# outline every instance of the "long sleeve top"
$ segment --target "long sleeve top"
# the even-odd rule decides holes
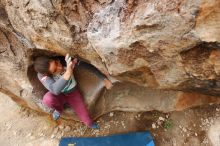
[[[61,93],[68,93],[72,91],[76,85],[77,84],[73,75],[71,76],[69,80],[65,80],[63,77],[63,75],[57,75],[49,76],[38,73],[38,78],[45,87],[51,92],[56,95],[59,95]]]
[[[69,80],[65,80],[63,77],[63,73],[56,75],[49,76],[39,73],[37,74],[38,78],[45,87],[51,92],[56,95],[59,95],[61,93],[68,93],[72,91],[75,87],[77,84],[76,80],[75,79],[73,74]],[[107,77],[103,74],[97,69],[93,66],[83,61],[79,61],[76,67],[81,67],[85,68],[89,70],[99,77],[99,78],[103,80],[103,79]]]

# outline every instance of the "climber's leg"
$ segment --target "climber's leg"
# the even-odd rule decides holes
[[[67,96],[67,101],[75,112],[78,117],[83,123],[89,127],[91,127],[93,123],[92,119],[90,118],[89,113],[84,102],[83,97],[78,88],[74,89],[74,91],[68,94],[65,94],[66,98]]]
[[[60,114],[62,113],[64,108],[63,107],[64,103],[66,103],[66,99],[64,95],[63,94],[57,95],[52,94],[51,92],[48,92],[44,95],[43,100],[43,104],[44,104],[49,107],[52,108],[53,108],[59,112]]]

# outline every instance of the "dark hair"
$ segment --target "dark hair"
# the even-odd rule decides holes
[[[37,57],[34,62],[34,68],[36,72],[43,74],[49,74],[49,63],[52,59],[50,57],[44,56],[39,56],[41,57]]]

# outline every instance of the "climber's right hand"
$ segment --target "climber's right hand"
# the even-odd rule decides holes
[[[69,55],[68,53],[65,58],[66,64],[67,62],[66,71],[63,76],[65,80],[69,80],[71,76],[73,73],[73,69],[75,65],[74,63],[73,65],[73,63],[70,56]]]
[[[69,54],[66,54],[65,59],[67,65],[68,67],[70,63],[74,64],[72,66],[72,70],[74,68],[77,63],[78,59],[76,58],[73,59],[73,61]]]
[[[71,60],[70,64],[69,62],[66,69],[66,71],[63,76],[63,77],[65,80],[69,80],[71,76],[73,73],[73,64]]]
[[[72,59],[69,54],[66,54],[65,59],[67,67],[69,64],[72,60]]]
[[[77,58],[74,58],[72,62],[73,62],[74,66],[77,64],[78,60]]]

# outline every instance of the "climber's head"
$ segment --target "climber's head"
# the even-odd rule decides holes
[[[42,57],[37,57],[35,61],[34,62],[34,67],[35,71],[39,72],[38,73],[50,75],[49,74],[59,73],[63,71],[63,67],[59,60],[56,60],[46,56],[40,56]]]

